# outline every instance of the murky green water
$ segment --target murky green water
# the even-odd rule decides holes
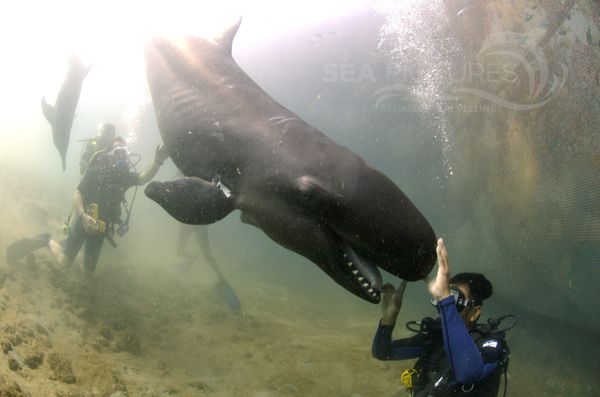
[[[519,323],[507,336],[512,351],[508,377],[508,396],[594,396],[600,393],[597,337],[600,332],[599,298],[600,204],[600,8],[597,1],[534,2],[406,1],[339,3],[247,6],[232,54],[243,70],[277,101],[390,177],[424,214],[448,247],[453,272],[482,271],[494,284],[494,293],[482,317],[516,313]],[[135,198],[129,233],[117,240],[118,249],[105,246],[93,281],[84,281],[79,259],[73,269],[58,268],[45,248],[13,266],[0,259],[0,340],[12,343],[23,358],[43,356],[41,366],[10,370],[9,355],[0,355],[0,390],[21,395],[91,396],[236,395],[261,396],[404,396],[399,374],[413,362],[378,362],[369,355],[381,309],[346,292],[306,259],[277,245],[258,229],[241,223],[237,212],[208,228],[211,249],[225,277],[241,301],[241,313],[232,312],[217,288],[219,278],[203,258],[186,265],[176,254],[178,223],[140,191]],[[47,231],[59,240],[79,177],[78,162],[83,139],[95,136],[97,123],[111,121],[141,157],[140,168],[148,166],[161,139],[146,84],[140,39],[153,27],[172,30],[179,15],[190,30],[190,10],[184,19],[171,5],[132,22],[145,6],[106,4],[95,13],[61,3],[42,5],[35,14],[23,5],[6,14],[26,23],[5,23],[0,40],[4,52],[0,99],[0,248],[19,238]],[[40,97],[54,99],[64,76],[67,54],[74,47],[94,62],[84,83],[72,129],[65,173],[40,108]],[[410,283],[399,322],[435,315],[423,282]],[[77,382],[65,383],[51,366],[58,356],[68,358]],[[154,179],[173,180],[179,172],[169,159]],[[110,33],[98,35],[107,19],[115,23]],[[410,334],[398,325],[396,337]],[[187,249],[200,252],[192,238]],[[400,282],[386,273],[385,281]]]

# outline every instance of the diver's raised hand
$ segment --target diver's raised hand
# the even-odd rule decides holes
[[[394,325],[401,307],[404,293],[407,283],[404,279],[400,284],[396,290],[393,285],[389,283],[384,284],[382,288],[382,319],[381,321],[383,325]]]
[[[157,173],[165,160],[169,157],[169,153],[165,145],[157,146],[155,153],[155,157],[152,165],[147,169],[143,171],[138,174],[138,178],[137,185],[143,185],[149,182]]]
[[[169,157],[169,153],[165,145],[161,145],[163,146],[157,146],[155,153],[155,158],[154,160],[158,165],[162,165],[165,160]]]
[[[441,237],[437,242],[436,253],[437,251],[438,265],[437,275],[434,280],[429,282],[428,287],[429,291],[436,300],[440,300],[450,296],[449,284],[450,272],[447,251],[443,240]]]

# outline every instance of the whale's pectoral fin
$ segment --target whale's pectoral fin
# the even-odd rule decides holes
[[[214,184],[202,179],[194,177],[188,177],[183,179],[167,182],[152,182],[145,188],[145,195],[162,206],[169,214],[182,223],[191,224],[210,224],[222,219],[234,210],[233,199],[225,195],[224,191]]]
[[[46,102],[45,97],[42,97],[41,101],[41,105],[42,111],[44,115],[48,122],[52,125],[54,120],[54,108]]]

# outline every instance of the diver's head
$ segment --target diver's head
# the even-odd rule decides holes
[[[108,147],[115,140],[116,136],[116,129],[114,125],[110,123],[103,123],[98,126],[98,141],[101,147]]]
[[[460,316],[468,327],[473,326],[477,321],[481,314],[483,301],[487,299],[492,295],[493,289],[491,282],[482,274],[478,273],[459,273],[451,278],[449,282],[451,294],[454,296]]]
[[[113,139],[108,153],[112,161],[112,165],[118,169],[127,170],[129,167],[129,150],[124,139],[120,137],[117,137]]]

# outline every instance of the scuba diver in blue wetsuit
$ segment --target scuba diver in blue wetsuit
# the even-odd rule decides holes
[[[441,316],[437,320],[427,317],[420,322],[408,322],[407,329],[418,333],[412,337],[392,341],[392,334],[401,305],[406,284],[404,280],[396,291],[391,284],[384,284],[382,302],[383,315],[372,344],[372,356],[380,360],[398,360],[418,358],[414,367],[403,372],[402,381],[407,388],[412,391],[412,396],[479,396],[483,397],[497,396],[499,390],[502,372],[506,375],[509,351],[503,332],[513,327],[498,331],[498,326],[504,317],[496,320],[490,319],[487,324],[477,324],[482,312],[482,302],[492,295],[492,284],[480,273],[461,273],[450,278],[450,273],[446,249],[443,240],[439,238],[437,247],[438,269],[436,279],[430,282],[428,288],[433,297],[432,301]],[[506,395],[506,382],[503,390]]]

